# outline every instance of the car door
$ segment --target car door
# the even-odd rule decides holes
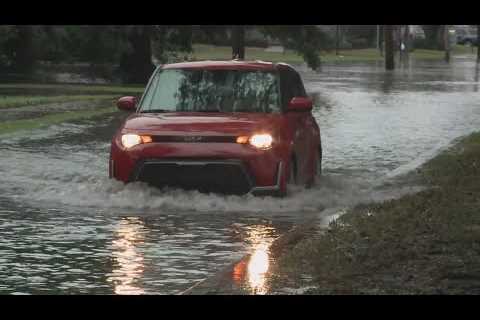
[[[304,157],[304,173],[308,182],[312,177],[312,175],[316,172],[317,168],[317,164],[319,153],[319,148],[321,148],[320,141],[320,129],[316,121],[312,111],[302,112],[302,125],[304,130],[303,135],[302,145]],[[300,76],[297,72],[296,80],[302,97],[309,97],[305,89],[302,81]]]
[[[300,183],[304,183],[306,176],[306,167],[308,164],[310,139],[309,134],[308,121],[311,116],[311,112],[287,112],[286,115],[289,128],[294,143],[293,148],[293,152],[295,153],[297,170],[297,181]],[[282,80],[282,98],[285,108],[293,97],[307,97],[303,84],[299,75],[297,72],[291,69],[285,69],[281,72]]]

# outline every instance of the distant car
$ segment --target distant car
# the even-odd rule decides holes
[[[270,194],[283,196],[287,194],[287,183],[310,185],[315,182],[315,177],[321,173],[322,150],[319,126],[312,114],[312,101],[307,95],[300,75],[288,64],[256,61],[249,62],[232,60],[176,63],[160,66],[154,72],[138,105],[135,97],[122,97],[117,104],[118,108],[136,112],[129,116],[112,139],[109,171],[111,177],[124,182],[142,181],[157,187],[175,187],[187,189],[196,189],[202,192],[216,192],[236,194],[252,193],[256,195]]]
[[[474,46],[478,46],[478,38],[477,36],[469,35],[464,35],[457,38],[457,44],[464,45]]]

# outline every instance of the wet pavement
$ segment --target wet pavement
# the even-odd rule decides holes
[[[267,197],[207,195],[192,191],[154,189],[142,184],[125,185],[108,179],[108,163],[109,141],[125,114],[120,113],[52,126],[48,128],[0,136],[0,275],[0,293],[30,294],[77,293],[108,294],[121,293],[175,294],[208,277],[250,252],[256,263],[250,268],[246,266],[254,293],[268,293],[262,286],[264,273],[268,268],[268,248],[272,241],[292,227],[312,220],[316,221],[356,203],[393,197],[412,190],[404,186],[396,188],[395,178],[413,169],[448,146],[453,139],[480,129],[480,99],[478,73],[473,59],[467,56],[455,58],[450,65],[440,62],[414,61],[392,73],[384,72],[382,64],[372,63],[326,65],[320,73],[301,71],[308,90],[315,98],[316,106],[314,113],[321,127],[324,153],[324,176],[318,186],[308,190],[297,188],[285,199]],[[0,124],[7,119],[0,114]],[[15,117],[11,109],[8,118]]]

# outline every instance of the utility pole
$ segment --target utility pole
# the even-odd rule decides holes
[[[385,54],[385,66],[386,70],[394,70],[395,68],[394,53],[394,42],[393,35],[394,29],[392,25],[384,25],[384,32]]]
[[[377,25],[376,32],[376,49],[379,50],[380,46],[380,27],[381,26]]]

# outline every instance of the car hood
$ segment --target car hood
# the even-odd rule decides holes
[[[268,131],[272,130],[278,125],[282,118],[280,114],[252,113],[169,113],[147,114],[136,113],[127,119],[123,127],[126,131],[133,132],[141,132],[146,134],[159,135],[178,135],[182,134],[191,135],[236,135],[249,134],[253,132]]]

